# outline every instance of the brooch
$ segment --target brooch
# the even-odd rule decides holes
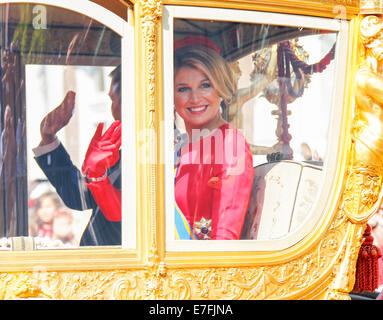
[[[211,238],[211,224],[212,220],[211,219],[207,220],[204,218],[202,218],[199,222],[195,222],[194,225],[193,231],[198,240],[210,240]]]

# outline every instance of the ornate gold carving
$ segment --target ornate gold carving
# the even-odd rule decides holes
[[[157,184],[157,165],[158,161],[156,161],[158,151],[155,130],[156,95],[156,88],[157,46],[157,33],[158,21],[162,14],[162,0],[140,0],[136,3],[138,10],[143,31],[144,48],[144,54],[143,63],[145,67],[145,72],[144,76],[145,82],[145,104],[149,114],[149,125],[150,135],[149,139],[150,167],[149,177],[150,181],[149,187],[150,189],[150,194],[151,238],[151,248],[152,252],[157,252],[157,241],[156,237],[157,233],[157,194],[156,190]]]
[[[343,261],[345,251],[352,249],[352,243],[346,243],[342,240],[349,235],[349,223],[340,209],[340,214],[333,222],[325,236],[309,253],[305,253],[286,263],[270,265],[247,267],[216,267],[167,269],[155,251],[152,252],[144,269],[131,270],[99,271],[47,272],[43,270],[34,272],[22,273],[4,273],[0,275],[0,286],[3,299],[36,298],[69,299],[216,299],[286,299],[305,298],[310,299],[320,285],[331,282],[339,272],[337,270],[339,261]],[[340,291],[332,286],[333,293],[341,294],[348,291]],[[343,271],[342,276],[347,278],[349,271]]]
[[[320,2],[325,3],[336,4],[341,5],[356,6],[356,8],[359,4],[359,1],[357,0],[320,0]]]
[[[149,258],[146,270],[144,274],[145,278],[145,295],[150,299],[154,299],[163,298],[162,285],[163,280],[164,282],[164,276],[166,275],[164,263],[160,260],[156,250],[151,249],[153,250]]]
[[[359,71],[356,76],[355,107],[355,116],[353,120],[353,133],[351,157],[341,209],[343,213],[352,223],[343,223],[348,226],[344,238],[344,244],[338,266],[336,270],[336,276],[329,287],[325,299],[343,299],[353,287],[357,257],[362,241],[362,237],[365,224],[370,216],[375,213],[378,208],[382,194],[382,173],[383,121],[383,88],[382,66],[383,38],[383,20],[375,16],[367,16],[360,23],[360,39],[363,45]]]
[[[365,223],[368,219],[377,209],[376,205],[378,202],[381,193],[382,177],[383,172],[382,167],[383,127],[382,107],[380,98],[383,97],[383,91],[381,86],[383,83],[383,79],[380,73],[382,71],[381,54],[383,47],[382,37],[383,23],[381,19],[375,16],[368,16],[363,19],[360,25],[360,36],[363,46],[363,53],[359,71],[356,77],[356,110],[353,127],[353,149],[352,162],[347,181],[344,199],[344,205],[345,211],[349,219],[354,223]]]
[[[164,299],[163,286],[163,282],[165,281],[166,271],[164,263],[160,260],[156,251],[153,251],[148,258],[148,262],[145,270],[139,272],[127,273],[124,277],[117,280],[113,286],[112,297],[119,300],[134,299]]]
[[[360,28],[360,39],[362,43],[362,59],[360,63],[360,68],[356,77],[356,110],[353,122],[353,147],[352,162],[347,181],[345,193],[344,204],[345,211],[347,215],[353,223],[365,223],[370,216],[377,210],[381,193],[383,166],[382,156],[383,144],[383,114],[382,110],[383,106],[383,78],[382,74],[383,70],[382,58],[383,46],[383,20],[375,16],[367,16],[361,21]]]
[[[342,222],[347,228],[344,234],[343,243],[334,272],[336,276],[331,283],[325,295],[325,299],[342,299],[347,298],[347,293],[353,289],[357,256],[362,242],[362,237],[365,224],[370,216],[376,212],[381,201],[382,183],[383,113],[382,111],[383,79],[380,74],[383,70],[382,66],[383,32],[383,24],[380,18],[373,16],[368,16],[361,21],[360,28],[360,39],[363,45],[359,71],[356,76],[355,107],[355,115],[353,121],[353,132],[351,154],[349,168],[347,172],[345,188],[340,208],[343,217],[347,220]]]
[[[354,223],[359,223],[366,222],[371,215],[377,211],[376,205],[378,201],[381,189],[382,181],[382,176],[372,167],[361,164],[360,166],[352,168],[347,180],[344,201],[344,209],[349,219]]]
[[[154,126],[155,99],[156,93],[156,54],[157,42],[156,44],[157,27],[158,19],[163,15],[162,6],[162,0],[139,0],[137,3],[140,9],[141,14],[140,15],[145,44],[145,59],[146,73],[145,75],[147,88],[147,105],[150,115],[150,127],[153,128]]]
[[[382,13],[383,11],[383,4],[382,0],[360,0],[360,7],[361,13],[366,14]]]
[[[159,257],[156,251],[152,251],[145,268],[133,270],[48,272],[43,268],[34,272],[20,273],[6,273],[0,274],[0,294],[2,299],[39,298],[50,299],[177,299],[309,299],[315,298],[338,299],[348,299],[347,293],[352,289],[352,282],[357,252],[361,244],[359,240],[363,230],[362,225],[353,225],[340,207],[336,215],[324,236],[309,252],[305,252],[289,261],[272,265],[220,267],[186,268],[168,269]]]
[[[320,0],[315,2],[318,2],[323,3],[331,5],[345,6],[350,7],[359,8],[360,6],[360,1],[364,1],[362,0]]]
[[[352,289],[356,259],[361,242],[363,230],[363,224],[372,212],[380,196],[382,180],[382,156],[383,145],[380,140],[381,130],[374,127],[367,120],[377,116],[379,109],[367,99],[371,107],[358,103],[355,116],[353,152],[347,173],[344,193],[329,226],[309,247],[302,251],[295,251],[286,259],[271,264],[256,262],[251,266],[236,265],[234,261],[232,267],[205,267],[182,268],[166,266],[158,252],[156,241],[154,239],[145,266],[124,270],[72,271],[48,272],[44,268],[30,272],[10,272],[0,274],[0,299],[40,298],[47,299],[232,299],[349,299],[348,292]],[[145,42],[146,102],[151,128],[155,127],[156,67],[156,34],[157,22],[162,13],[160,1],[147,1],[142,0],[135,2],[139,7]],[[152,167],[150,184],[152,204],[151,208],[152,238],[156,237],[156,178],[156,168]],[[366,89],[364,93],[370,93],[363,84],[368,83],[370,78],[362,74],[362,88]],[[353,4],[357,1],[323,1],[324,3]],[[379,114],[376,123],[382,123]],[[152,144],[153,152],[157,151]]]
[[[337,264],[335,266],[334,274],[336,275],[329,287],[329,289],[326,293],[325,298],[331,300],[349,300],[348,292],[352,290],[354,284],[356,263],[358,253],[361,243],[361,232],[363,229],[362,225],[355,226],[344,221],[344,225],[347,226],[347,231],[344,237],[344,243],[339,252]]]

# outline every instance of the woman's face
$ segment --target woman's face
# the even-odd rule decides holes
[[[186,66],[182,67],[176,72],[174,80],[174,101],[176,112],[183,118],[187,130],[198,129],[208,129],[212,130],[218,127],[221,119],[220,112],[220,96],[205,73],[195,68]]]

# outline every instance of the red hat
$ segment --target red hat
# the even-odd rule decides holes
[[[174,44],[174,51],[176,51],[181,48],[185,47],[200,46],[204,46],[212,49],[218,53],[219,55],[220,53],[220,49],[208,38],[204,36],[198,35],[190,35],[175,41]]]

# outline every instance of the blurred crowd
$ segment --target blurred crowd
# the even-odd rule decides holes
[[[29,215],[28,220],[29,236],[37,237],[45,241],[47,246],[60,247],[74,247],[78,246],[83,230],[88,222],[89,216],[87,213],[74,211],[66,207],[55,191],[47,181],[42,181],[38,180],[33,182],[30,187],[29,200],[28,199]]]

